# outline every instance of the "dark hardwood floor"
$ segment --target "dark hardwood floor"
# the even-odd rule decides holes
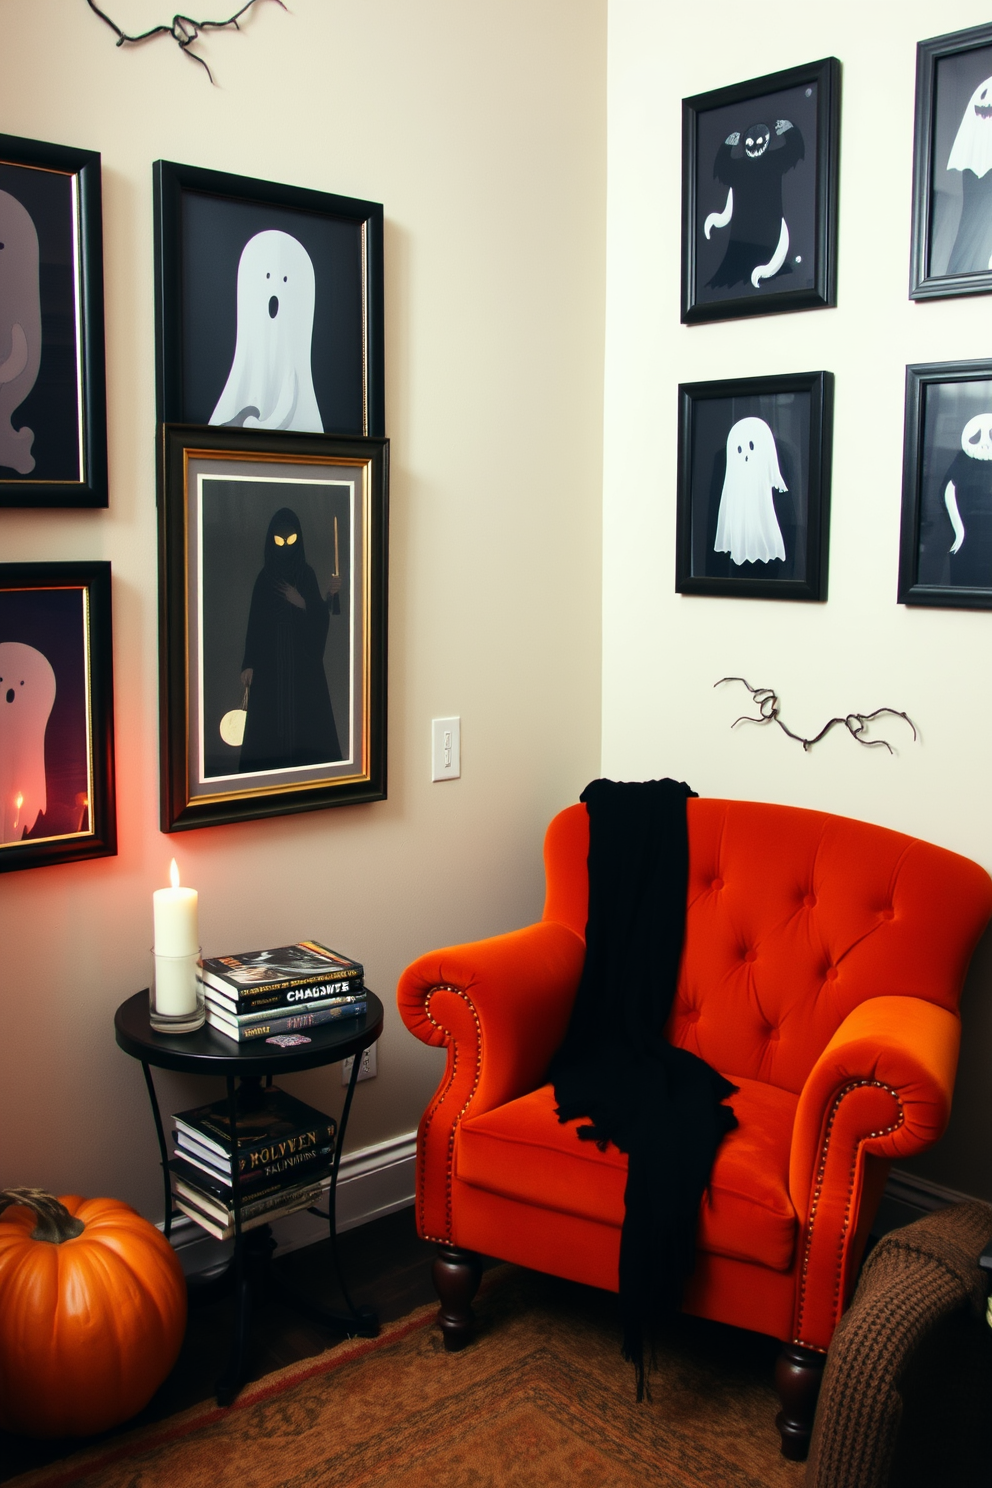
[[[46,1441],[0,1432],[0,1483],[56,1460],[95,1442],[108,1440],[139,1425],[159,1421],[211,1397],[230,1350],[235,1300],[228,1280],[203,1287],[191,1286],[187,1331],[177,1364],[143,1412],[102,1437]],[[436,1246],[416,1237],[414,1210],[410,1207],[337,1236],[339,1258],[354,1303],[374,1307],[382,1324],[394,1321],[417,1307],[436,1300],[430,1276]],[[258,1301],[252,1313],[249,1380],[254,1380],[284,1366],[322,1352],[345,1335],[307,1319],[290,1304],[268,1294]],[[332,1308],[340,1307],[327,1240],[279,1258],[272,1264],[293,1287]]]

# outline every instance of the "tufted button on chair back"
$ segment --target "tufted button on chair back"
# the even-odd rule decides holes
[[[691,799],[688,804],[689,880],[685,946],[678,990],[668,1028],[669,1037],[727,1075],[758,1080],[798,1094],[826,1045],[853,1008],[871,997],[916,996],[955,1012],[972,942],[973,902],[960,891],[961,857],[924,841],[868,823],[810,810],[746,801]],[[551,824],[546,841],[548,896],[544,914],[584,935],[588,904],[588,819],[584,805],[567,808]]]
[[[958,915],[953,891],[942,893],[941,858],[958,861],[938,847],[876,826],[819,812],[748,802],[696,799],[689,802],[690,873],[684,958],[668,1035],[727,1074],[751,1078],[799,1093],[820,1053],[852,1009],[868,998],[897,995],[923,997],[954,1011],[966,964],[951,963],[946,952]]]

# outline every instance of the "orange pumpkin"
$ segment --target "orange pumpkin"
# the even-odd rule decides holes
[[[186,1318],[186,1287],[182,1270],[172,1248],[158,1230],[122,1201],[65,1196],[60,1201],[38,1190],[7,1189],[0,1196],[0,1272],[0,1426],[11,1431],[46,1437],[93,1434],[124,1421],[142,1408],[172,1368],[183,1338]]]

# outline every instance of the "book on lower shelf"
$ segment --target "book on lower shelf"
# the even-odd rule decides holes
[[[333,1160],[333,1147],[326,1146],[304,1155],[302,1162],[291,1160],[264,1165],[256,1172],[239,1180],[239,1189],[243,1197],[257,1198],[299,1183],[313,1181],[324,1172],[328,1171]],[[230,1171],[224,1172],[207,1156],[204,1150],[198,1151],[177,1142],[174,1156],[167,1164],[170,1171],[227,1201],[234,1187]]]
[[[226,1098],[173,1115],[176,1155],[168,1164],[176,1207],[216,1238],[225,1240],[234,1234],[235,1195],[239,1203],[242,1231],[316,1204],[331,1182],[337,1126],[336,1120],[275,1086],[251,1087],[248,1095],[244,1086],[238,1092],[233,1142],[231,1112]]]
[[[224,1099],[173,1115],[174,1139],[186,1157],[230,1183],[235,1176],[243,1181],[261,1176],[272,1177],[313,1165],[333,1151],[337,1127],[334,1117],[326,1115],[275,1086],[260,1089],[249,1105],[239,1091],[239,1104],[236,1113],[236,1155],[232,1141],[229,1103]]]
[[[332,1176],[328,1173],[318,1181],[295,1185],[261,1199],[244,1203],[241,1207],[241,1231],[245,1232],[319,1203],[330,1185]],[[233,1203],[224,1204],[193,1184],[189,1184],[173,1175],[174,1201],[177,1208],[218,1240],[231,1239],[235,1233],[235,1213]]]

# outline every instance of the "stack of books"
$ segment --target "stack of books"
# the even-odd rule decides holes
[[[243,1232],[316,1203],[330,1184],[336,1131],[335,1120],[274,1086],[260,1090],[261,1104],[237,1111],[236,1152],[232,1144],[228,1102],[224,1099],[173,1116],[176,1156],[170,1161],[175,1205],[217,1239],[228,1239],[235,1233],[234,1189],[237,1184]]]
[[[300,1030],[364,1014],[367,1008],[363,965],[314,941],[305,941],[289,946],[203,960],[200,973],[204,989],[207,1023],[236,1042],[298,1034]]]

